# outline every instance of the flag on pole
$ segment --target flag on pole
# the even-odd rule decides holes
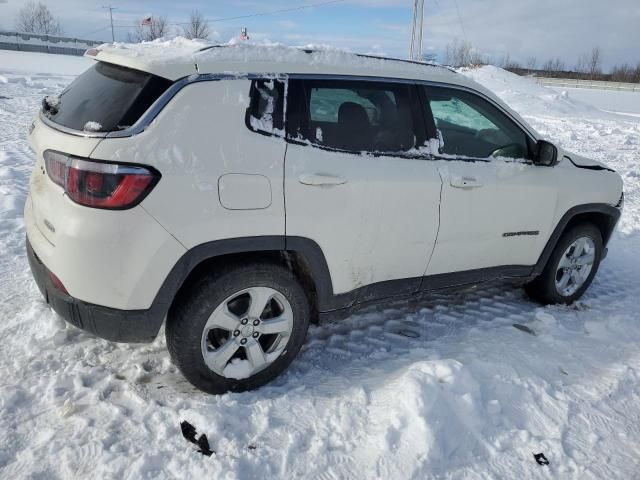
[[[248,32],[246,27],[245,27],[241,29],[240,41],[241,40],[249,40]]]
[[[152,21],[152,17],[151,16],[143,18],[141,25],[151,25]]]

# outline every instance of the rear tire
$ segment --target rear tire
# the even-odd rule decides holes
[[[294,275],[284,267],[268,263],[258,263],[232,268],[204,276],[172,306],[167,319],[166,332],[167,346],[172,359],[182,373],[194,386],[208,393],[219,394],[231,391],[238,392],[257,388],[271,381],[288,367],[303,345],[309,325],[310,309],[306,294]]]
[[[531,298],[543,304],[570,304],[581,297],[590,285],[598,269],[603,254],[603,242],[601,233],[597,227],[589,223],[575,225],[561,236],[542,273],[535,279],[525,286],[525,290]]]

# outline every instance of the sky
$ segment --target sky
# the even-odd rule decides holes
[[[602,50],[605,70],[618,63],[640,64],[640,0],[425,0],[425,32],[424,51],[434,54],[441,62],[447,45],[456,40],[470,42],[477,51],[497,62],[507,55],[522,64],[535,57],[539,66],[549,59],[558,57],[571,69],[578,61],[579,57],[597,46]],[[170,22],[185,22],[192,10],[199,9],[208,19],[217,20],[210,24],[213,33],[211,41],[225,42],[239,35],[241,27],[247,27],[251,40],[265,40],[293,45],[321,44],[344,48],[361,53],[374,53],[400,57],[407,57],[413,0],[345,0],[319,6],[241,19],[228,19],[237,16],[265,13],[328,1],[324,0],[275,0],[268,2],[256,0],[218,0],[212,1],[142,0],[124,1],[113,0],[116,40],[125,41],[128,29],[122,27],[138,24],[143,17],[151,15],[166,16]],[[45,0],[43,1],[60,20],[67,36],[111,41],[108,10],[102,8],[109,0]],[[26,0],[0,0],[0,29],[11,30],[18,10],[24,5]]]

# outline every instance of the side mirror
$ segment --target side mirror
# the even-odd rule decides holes
[[[552,166],[557,163],[558,151],[557,147],[551,143],[547,141],[543,140],[539,140],[536,145],[536,150],[533,162],[537,165],[548,166]]]

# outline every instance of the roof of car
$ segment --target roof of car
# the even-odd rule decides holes
[[[438,81],[449,83],[466,85],[474,82],[446,67],[428,63],[352,53],[337,49],[296,47],[242,43],[219,45],[208,45],[202,41],[190,40],[179,37],[171,40],[146,42],[138,44],[104,44],[96,49],[89,50],[86,55],[97,60],[116,64],[151,73],[172,80],[195,74],[214,73],[298,73],[373,76],[407,79]]]
[[[85,55],[97,60],[151,73],[173,81],[196,74],[277,74],[312,74],[372,77],[429,81],[465,87],[481,92],[507,110],[536,137],[535,131],[520,116],[501,101],[496,95],[467,76],[458,73],[450,67],[423,62],[352,53],[337,49],[305,47],[292,47],[279,44],[258,44],[246,42],[212,45],[200,40],[189,40],[181,37],[168,40],[158,40],[133,44],[120,43],[104,44],[95,49],[89,49]]]

